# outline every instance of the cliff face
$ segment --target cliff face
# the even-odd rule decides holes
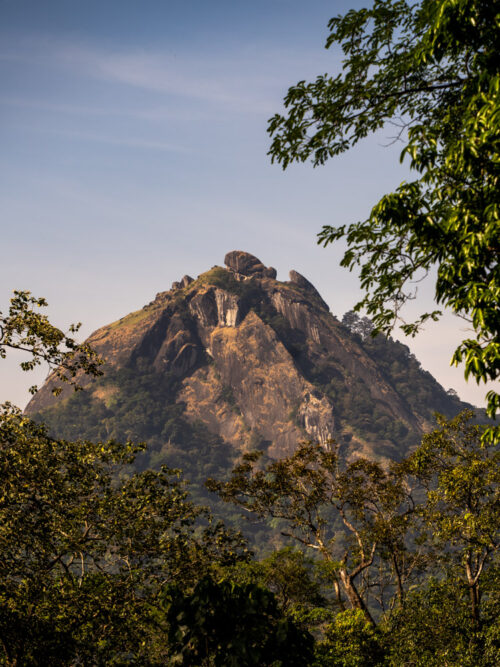
[[[351,332],[332,315],[313,284],[293,270],[287,283],[276,280],[276,271],[248,253],[234,251],[226,255],[224,267],[216,267],[194,279],[186,276],[142,309],[96,331],[87,341],[107,360],[104,377],[94,381],[85,379],[87,391],[74,394],[67,390],[56,399],[51,393],[50,380],[33,398],[26,411],[45,419],[61,437],[111,437],[144,439],[151,443],[153,463],[177,463],[173,452],[180,457],[198,442],[209,443],[210,452],[217,450],[222,468],[224,456],[258,447],[275,457],[290,453],[301,440],[308,439],[325,443],[332,437],[340,442],[346,456],[363,455],[400,458],[429,424],[430,411],[439,406],[409,401],[377,355],[390,354],[380,341],[375,354],[370,344]],[[458,412],[459,402],[450,396],[429,376],[433,391],[452,412]],[[420,373],[418,363],[408,353],[408,359]]]

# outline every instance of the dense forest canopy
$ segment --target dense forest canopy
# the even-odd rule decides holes
[[[472,424],[466,412],[450,422],[443,420],[410,457],[388,469],[366,459],[344,462],[336,450],[305,443],[289,458],[266,463],[258,452],[246,455],[227,483],[212,481],[209,486],[227,500],[259,516],[270,518],[275,529],[295,539],[301,550],[286,548],[256,561],[240,536],[228,530],[188,498],[175,470],[133,472],[134,459],[141,447],[107,442],[53,440],[44,428],[6,405],[0,416],[0,663],[7,665],[83,664],[284,665],[425,665],[496,666],[500,611],[498,607],[499,499],[500,465],[498,447],[481,443],[482,427]]]

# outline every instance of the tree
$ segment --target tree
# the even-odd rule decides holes
[[[408,552],[405,539],[413,508],[413,500],[407,493],[399,475],[392,471],[385,471],[380,464],[361,458],[343,466],[336,449],[327,450],[311,443],[303,443],[291,456],[261,466],[262,452],[254,452],[244,455],[242,463],[234,468],[231,479],[225,483],[209,480],[206,485],[223,499],[236,504],[262,517],[277,519],[283,523],[282,534],[296,540],[303,546],[311,549],[326,562],[338,607],[344,611],[346,602],[353,609],[361,611],[372,626],[376,624],[368,603],[376,601],[385,609],[388,595],[400,604],[404,604],[404,590],[411,576],[419,565],[420,555]],[[376,571],[378,576],[369,574]]]
[[[282,609],[288,613],[292,613],[296,617],[299,611],[327,606],[327,601],[321,594],[320,585],[314,571],[314,561],[300,550],[284,547],[259,562],[262,584],[275,595]]]
[[[170,629],[169,636],[174,664],[214,666],[237,665],[242,667],[279,666],[299,667],[311,663],[314,638],[306,631],[302,630],[282,614],[272,593],[252,583],[240,585],[227,581],[216,582],[208,577],[198,583],[193,592],[186,594],[177,587],[170,590],[166,602],[166,617]]]
[[[498,593],[498,581],[492,590],[486,605],[482,628],[478,630],[470,613],[466,588],[460,585],[452,578],[440,576],[439,579],[431,577],[423,581],[409,593],[404,609],[397,610],[384,621],[382,629],[386,655],[385,665],[392,667],[407,665],[419,667],[497,667],[500,648],[500,609]]]
[[[365,317],[362,318],[358,316],[356,312],[351,310],[345,313],[342,318],[342,324],[348,328],[350,332],[359,335],[362,340],[366,340],[371,336],[374,329],[373,323],[369,318]]]
[[[385,664],[383,659],[384,655],[379,635],[372,625],[368,623],[364,615],[358,610],[347,610],[338,614],[333,622],[326,629],[324,640],[318,642],[316,650],[316,658],[315,667],[364,667],[368,665],[372,667]]]
[[[207,485],[221,497],[261,517],[274,520],[285,535],[291,537],[323,559],[323,568],[332,589],[337,616],[325,627],[323,621],[316,647],[317,665],[405,664],[492,667],[497,664],[500,645],[499,603],[500,563],[500,453],[496,443],[482,439],[485,427],[473,423],[474,412],[465,411],[450,421],[438,416],[438,427],[424,437],[420,446],[402,462],[388,467],[362,459],[342,463],[336,450],[305,443],[291,456],[278,461],[264,461],[261,451],[246,454],[226,483],[210,480]],[[281,584],[281,578],[273,575],[269,581]]]
[[[438,428],[424,437],[421,445],[402,466],[416,477],[425,490],[425,501],[417,510],[423,521],[423,533],[434,554],[434,559],[450,577],[453,572],[468,591],[470,604],[470,616],[477,626],[481,623],[482,582],[487,578],[488,570],[497,563],[500,549],[500,452],[497,446],[480,442],[483,428],[470,422],[474,416],[471,411],[465,411],[449,422],[438,415]]]
[[[282,611],[293,615],[296,609],[324,607],[328,606],[328,602],[322,594],[320,582],[321,573],[316,571],[316,561],[299,549],[288,546],[272,552],[269,556],[259,561],[255,560],[239,563],[221,573],[223,577],[241,585],[256,583],[274,594]]]
[[[495,0],[424,0],[414,3],[403,0],[375,0],[370,8],[351,11],[331,19],[327,48],[339,43],[345,56],[342,72],[332,77],[324,74],[311,83],[301,81],[289,90],[285,99],[286,115],[276,115],[268,122],[272,140],[270,156],[285,168],[291,163],[311,159],[315,166],[346,151],[369,134],[394,123],[399,127],[397,138],[406,141],[400,160],[408,160],[416,179],[401,184],[395,192],[385,195],[373,208],[367,220],[338,227],[324,226],[318,238],[325,246],[343,237],[349,246],[340,264],[351,270],[358,267],[365,295],[355,309],[365,308],[379,332],[389,333],[401,315],[401,307],[416,294],[415,284],[430,272],[436,272],[435,301],[471,323],[474,335],[462,341],[452,358],[453,363],[465,362],[465,378],[472,376],[477,382],[495,380],[500,373],[500,273],[498,262],[500,247],[500,189],[499,185],[500,74],[497,53],[500,36],[500,13]],[[438,318],[442,311],[434,310],[401,327],[406,334],[414,335],[425,321]],[[489,391],[487,413],[493,418],[500,406],[500,394]],[[499,437],[499,429],[488,431],[489,437]]]
[[[155,612],[161,607],[160,596],[167,586],[175,583],[189,590],[216,565],[230,565],[247,555],[242,539],[226,532],[222,525],[212,522],[207,512],[190,502],[177,473],[164,467],[159,473],[150,470],[133,474],[131,468],[136,454],[144,447],[115,443],[70,442],[52,439],[44,427],[23,416],[19,410],[4,406],[0,416],[0,663],[11,667],[23,665],[112,664],[151,664],[151,644],[166,646],[166,633],[158,639]]]
[[[316,637],[322,635],[325,624],[333,620],[336,613],[336,606],[327,595],[331,588],[331,572],[323,572],[322,563],[302,550],[288,546],[273,552],[264,559],[238,563],[221,571],[221,575],[224,579],[243,586],[252,583],[268,590],[274,595],[280,609],[286,616],[300,627],[309,631]]]
[[[78,344],[75,339],[50,323],[46,315],[41,314],[37,309],[48,306],[45,299],[33,297],[29,291],[15,291],[7,316],[0,312],[0,358],[5,358],[9,349],[21,350],[32,357],[20,364],[22,369],[28,372],[45,361],[53,373],[53,392],[57,394],[62,390],[57,381],[69,383],[77,389],[82,388],[76,377],[85,375],[96,376],[102,375],[101,366],[104,362],[88,344]],[[81,325],[70,325],[69,334],[75,334]],[[36,393],[37,386],[31,386],[30,393]]]

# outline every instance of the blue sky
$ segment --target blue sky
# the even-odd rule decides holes
[[[257,255],[265,264],[275,266],[282,280],[292,267],[310,278],[339,318],[359,297],[356,277],[337,267],[343,247],[318,248],[315,237],[323,224],[340,224],[364,218],[380,195],[399,184],[408,174],[398,163],[399,146],[386,147],[391,132],[368,139],[351,152],[319,169],[300,164],[284,172],[268,158],[267,119],[279,110],[287,88],[299,80],[338,70],[342,58],[337,50],[324,50],[328,18],[362,2],[255,0],[250,3],[237,0],[99,0],[0,0],[0,214],[2,247],[0,309],[5,310],[12,289],[27,289],[50,300],[49,317],[61,327],[81,320],[83,336],[143,305],[186,273],[194,276],[221,263],[227,250],[242,249]],[[481,404],[487,389],[463,382],[462,371],[448,367],[454,344],[464,335],[462,322],[450,316],[413,341],[406,341],[421,361],[446,388],[454,387],[464,399]],[[42,379],[19,371],[17,355],[1,362],[0,399],[25,405],[28,386]],[[432,290],[423,288],[422,307],[428,306]]]

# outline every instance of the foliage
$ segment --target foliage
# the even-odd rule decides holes
[[[433,378],[431,374],[423,370],[417,359],[404,344],[382,335],[374,335],[374,326],[369,318],[362,318],[352,311],[348,311],[343,317],[342,322],[355,336],[358,342],[374,361],[401,398],[403,398],[412,409],[431,421],[436,411],[441,413],[450,418],[455,416],[460,410],[465,408],[467,404],[461,403],[455,392],[445,392],[439,383]],[[371,413],[371,428],[376,429],[379,437],[384,435],[383,426],[387,428],[387,435],[391,437],[390,430],[396,423],[385,415]]]
[[[414,502],[407,495],[402,481],[396,472],[386,471],[377,463],[362,458],[343,465],[336,449],[327,449],[305,442],[289,457],[261,466],[262,452],[255,452],[244,455],[242,463],[234,468],[231,478],[226,484],[209,479],[207,486],[227,501],[234,503],[259,516],[280,520],[284,525],[283,533],[316,552],[328,565],[337,604],[343,609],[347,599],[350,606],[363,612],[369,623],[374,624],[374,618],[369,609],[368,597],[379,587],[381,593],[380,604],[384,605],[382,588],[387,587],[385,579],[390,576],[401,604],[404,596],[403,588],[418,562],[419,556],[408,554],[404,539]],[[378,581],[370,581],[369,570],[375,570],[375,565],[385,571]],[[345,539],[339,539],[339,529],[343,530]]]
[[[74,339],[51,324],[46,316],[41,314],[37,309],[47,306],[46,299],[33,297],[29,291],[15,291],[7,316],[0,312],[0,358],[5,358],[8,349],[15,349],[30,354],[31,358],[21,363],[21,368],[26,371],[31,370],[43,362],[47,363],[53,374],[53,379],[72,384],[77,389],[81,388],[76,378],[83,374],[94,376],[102,375],[100,365],[104,362],[88,344],[78,344]],[[70,326],[69,333],[73,334],[78,331],[80,324]],[[61,388],[53,383],[53,393],[60,393]],[[37,390],[37,386],[31,386],[30,391],[34,394]]]
[[[269,131],[273,138],[270,155],[285,168],[292,162],[311,159],[316,166],[344,152],[368,135],[391,123],[400,126],[399,138],[407,141],[400,158],[408,160],[416,179],[404,183],[377,203],[365,221],[338,227],[324,226],[318,240],[325,245],[345,237],[348,247],[341,264],[351,270],[359,266],[361,285],[366,294],[355,308],[366,308],[378,331],[391,332],[404,304],[415,296],[415,284],[431,271],[436,272],[435,301],[470,321],[475,335],[462,341],[453,357],[453,363],[465,362],[465,376],[480,381],[494,380],[500,373],[500,285],[498,259],[500,249],[499,146],[500,73],[498,68],[497,47],[500,37],[499,5],[492,0],[424,0],[418,4],[401,0],[375,0],[370,8],[350,11],[331,20],[327,48],[339,43],[345,56],[341,74],[319,76],[312,84],[301,81],[289,90],[285,100],[287,115],[276,115],[270,120]],[[401,326],[405,333],[414,335],[425,321],[440,317],[437,309]],[[488,392],[488,413],[492,418],[500,404],[499,394]]]
[[[404,609],[397,610],[387,620],[383,629],[387,654],[387,664],[391,667],[398,667],[409,664],[418,667],[440,667],[445,664],[451,667],[496,667],[500,648],[498,593],[498,586],[495,596],[488,605],[482,628],[477,627],[471,614],[467,590],[448,578],[440,580],[431,578],[410,592]]]
[[[351,310],[345,313],[342,318],[342,324],[349,329],[350,332],[359,336],[364,341],[368,340],[374,331],[374,326],[372,321],[366,317],[361,318],[356,312]]]
[[[323,558],[323,581],[332,591],[327,598],[316,574],[318,564],[300,551],[285,549],[250,564],[243,544],[190,502],[173,470],[131,472],[139,446],[53,440],[45,430],[12,408],[4,408],[0,424],[0,664],[114,664],[361,665],[442,664],[493,667],[499,650],[498,601],[498,454],[492,445],[481,444],[481,428],[470,423],[470,413],[440,424],[408,460],[390,470],[363,459],[343,464],[336,453],[305,444],[287,460],[264,463],[258,454],[248,455],[227,484],[211,482],[222,496],[256,513],[278,519],[286,532]],[[467,576],[468,556],[484,558],[478,580],[478,614],[472,605]],[[315,657],[311,655],[313,640],[307,631],[315,633]]]
[[[470,616],[480,624],[481,586],[488,568],[494,563],[500,549],[500,450],[490,443],[481,443],[482,427],[470,423],[474,413],[465,411],[449,422],[438,416],[439,428],[424,437],[421,445],[403,466],[417,478],[426,490],[426,503],[418,509],[427,531],[426,538],[435,553],[435,558],[443,562],[443,568],[450,575],[452,571],[458,571],[458,576],[470,593]]]
[[[318,561],[313,559],[301,550],[288,546],[274,551],[268,556],[260,560],[253,560],[246,562],[240,562],[228,568],[223,568],[220,573],[222,578],[241,585],[255,584],[273,593],[281,611],[296,624],[312,633],[315,637],[322,636],[325,623],[331,622],[335,615],[334,605],[328,596],[328,591],[322,576]]]
[[[228,581],[216,582],[208,577],[199,582],[192,593],[186,595],[178,588],[170,589],[166,615],[170,630],[173,663],[181,665],[203,665],[244,667],[251,666],[298,667],[309,663],[312,656],[313,638],[307,631],[301,630],[280,612],[272,593],[252,583],[241,586]]]
[[[326,449],[307,443],[286,459],[264,463],[260,452],[245,454],[241,464],[235,467],[229,482],[223,483],[210,480],[207,484],[224,499],[260,516],[280,520],[283,532],[318,554],[325,562],[337,603],[342,610],[346,603],[353,609],[363,612],[368,622],[375,625],[374,604],[385,613],[404,607],[409,588],[425,570],[455,578],[457,587],[468,589],[470,601],[469,614],[479,628],[482,622],[481,603],[487,599],[483,592],[484,582],[498,565],[500,514],[500,471],[498,446],[481,441],[484,427],[472,424],[473,412],[467,411],[448,422],[439,416],[439,427],[424,437],[422,444],[410,457],[389,469],[361,458],[344,464],[339,460],[338,449]]]
[[[285,547],[276,551],[261,561],[260,565],[262,569],[262,582],[266,588],[273,592],[280,604],[281,608],[287,611],[299,607],[313,607],[326,606],[326,601],[320,591],[320,585],[314,572],[314,561],[306,556],[303,552],[291,547]]]
[[[0,613],[1,662],[6,665],[45,664],[50,655],[50,664],[122,664],[141,658],[152,625],[151,616],[157,597],[170,582],[192,587],[216,563],[229,565],[247,556],[240,537],[229,535],[220,524],[213,524],[206,512],[189,501],[176,472],[166,469],[132,474],[130,468],[140,447],[119,444],[114,441],[94,443],[88,441],[70,442],[50,438],[45,428],[22,416],[18,410],[5,406],[0,416]]]
[[[378,633],[368,621],[360,610],[347,610],[338,614],[333,622],[326,629],[324,640],[318,642],[316,649],[316,667],[361,667],[382,665],[383,651]]]

